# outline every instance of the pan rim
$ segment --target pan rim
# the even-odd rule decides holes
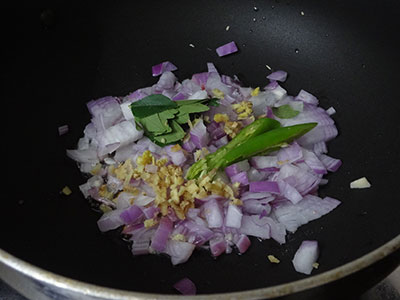
[[[204,294],[192,296],[187,296],[188,299],[215,299],[216,295],[220,299],[236,299],[272,298],[299,292],[325,284],[345,277],[367,267],[391,254],[400,248],[400,234],[378,248],[348,263],[317,275],[283,284],[262,288],[237,292],[212,294]],[[118,299],[122,300],[145,299],[182,299],[179,295],[156,294],[130,291],[104,287],[69,278],[40,268],[18,258],[1,249],[0,250],[0,263],[35,280],[46,283],[53,286],[82,295],[104,299]]]

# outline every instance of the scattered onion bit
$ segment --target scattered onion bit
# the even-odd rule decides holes
[[[225,56],[236,52],[238,51],[238,49],[234,41],[231,42],[226,44],[225,44],[217,48],[216,51],[219,57]]]
[[[58,132],[60,136],[66,134],[69,130],[69,126],[67,125],[63,125],[58,127]]]
[[[183,295],[195,295],[196,293],[196,287],[194,283],[188,278],[183,278],[174,284],[173,287],[177,290]]]
[[[350,184],[350,188],[353,189],[358,189],[367,188],[371,187],[371,185],[367,179],[366,177],[361,177],[363,178],[360,178],[351,182]]]
[[[318,269],[319,265],[319,263],[317,262],[313,263],[312,265],[314,269]]]

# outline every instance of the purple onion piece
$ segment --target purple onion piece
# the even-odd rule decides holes
[[[174,284],[173,287],[177,290],[183,295],[195,295],[196,293],[196,287],[194,283],[188,278],[183,278]]]
[[[287,72],[281,70],[277,70],[279,71],[276,71],[267,76],[267,78],[273,81],[279,81],[284,82],[286,80],[287,76]]]
[[[276,193],[280,193],[279,187],[277,182],[271,181],[265,180],[267,181],[258,181],[250,182],[249,185],[249,191],[252,192],[265,192]]]
[[[238,51],[238,49],[234,41],[231,42],[226,44],[225,44],[217,48],[216,51],[219,57],[225,56],[236,52]]]
[[[163,217],[160,221],[159,225],[151,241],[151,248],[159,252],[163,252],[166,246],[169,236],[172,231],[173,227],[173,222],[167,217]]]
[[[152,76],[158,76],[167,71],[173,71],[177,70],[177,67],[175,65],[168,61],[166,61],[152,67]]]

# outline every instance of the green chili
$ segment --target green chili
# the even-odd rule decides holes
[[[187,179],[193,179],[199,177],[202,173],[211,171],[213,169],[218,169],[223,161],[224,156],[230,151],[236,147],[242,145],[252,138],[275,128],[277,128],[281,125],[278,121],[268,118],[260,118],[255,121],[244,128],[227,144],[221,147],[215,152],[208,155],[191,166],[186,175]]]
[[[252,138],[245,143],[233,149],[224,155],[223,160],[220,164],[220,167],[224,168],[235,163],[249,158],[256,155],[269,153],[278,149],[284,146],[303,135],[315,127],[318,123],[306,123],[286,127],[282,127],[274,129]]]

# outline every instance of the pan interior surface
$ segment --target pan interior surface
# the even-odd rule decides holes
[[[241,291],[277,285],[307,277],[294,271],[291,260],[300,243],[306,239],[318,239],[321,250],[317,274],[333,269],[374,250],[399,234],[398,220],[399,202],[397,189],[400,137],[398,88],[400,64],[397,46],[400,41],[398,32],[400,7],[397,1],[366,2],[362,1],[218,1],[38,1],[32,2],[16,1],[8,11],[7,59],[5,63],[6,119],[5,135],[7,183],[4,187],[1,247],[12,254],[39,267],[67,277],[107,287],[151,293],[174,293],[172,285],[181,278],[188,277],[196,283],[198,292],[204,294]],[[239,77],[245,86],[264,86],[269,72],[266,66],[287,71],[290,76],[283,86],[293,96],[302,88],[316,95],[324,108],[334,107],[337,112],[333,117],[339,129],[339,136],[329,144],[329,154],[343,160],[343,165],[337,173],[328,176],[329,184],[320,189],[320,194],[340,199],[343,203],[330,214],[299,228],[297,232],[288,236],[286,244],[280,245],[271,240],[260,242],[253,238],[251,248],[243,255],[223,255],[215,259],[206,251],[195,251],[188,263],[173,267],[165,256],[132,256],[128,248],[116,233],[100,234],[95,223],[100,215],[92,210],[77,188],[85,180],[73,161],[66,157],[64,150],[74,148],[90,118],[84,103],[107,95],[122,96],[138,88],[154,84],[157,80],[151,76],[151,66],[170,59],[179,69],[175,73],[180,81],[206,69],[206,62],[213,62],[221,73]],[[240,52],[223,58],[216,56],[215,48],[233,40],[238,44]],[[367,176],[373,187],[363,190],[350,190],[349,182]],[[65,136],[58,136],[57,127],[68,123],[70,130]],[[69,197],[59,193],[66,184],[74,191]],[[271,264],[266,257],[270,254],[280,258],[280,264]]]

